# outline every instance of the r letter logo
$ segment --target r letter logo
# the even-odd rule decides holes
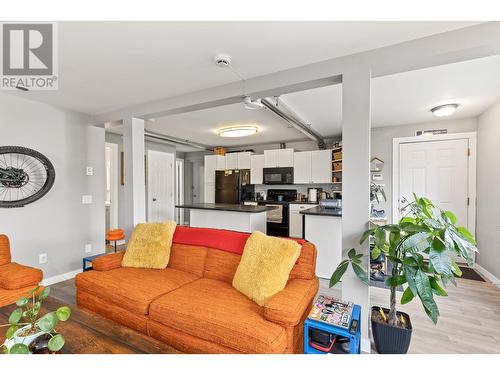
[[[57,39],[56,37],[57,25],[53,23],[2,23],[0,30],[1,49],[0,64],[0,89],[9,90],[18,89],[25,90],[57,90],[58,87],[56,43]]]

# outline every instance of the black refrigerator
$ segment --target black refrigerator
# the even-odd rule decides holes
[[[227,170],[225,171],[216,171],[215,196],[215,203],[238,204],[246,200],[250,200],[253,198],[254,186],[250,184],[250,170]]]

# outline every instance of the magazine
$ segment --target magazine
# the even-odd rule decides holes
[[[311,319],[333,325],[344,329],[348,329],[350,325],[353,307],[353,302],[344,302],[334,297],[323,295],[319,295],[314,302],[312,309],[308,317]]]

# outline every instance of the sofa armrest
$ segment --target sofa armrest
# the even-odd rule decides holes
[[[119,251],[121,252],[113,253],[97,257],[92,262],[93,269],[97,271],[106,271],[117,268],[120,268],[124,252],[125,251]]]
[[[264,317],[268,320],[284,326],[295,326],[300,323],[303,316],[312,306],[311,304],[319,289],[319,282],[317,277],[310,279],[294,279],[289,281],[284,289],[269,299],[264,306]]]

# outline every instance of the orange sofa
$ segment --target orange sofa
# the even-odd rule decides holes
[[[272,297],[261,307],[233,288],[231,283],[249,234],[229,231],[178,226],[174,235],[170,260],[166,269],[160,270],[121,267],[123,252],[111,254],[96,258],[93,263],[94,270],[76,275],[77,299],[78,305],[164,342],[182,352],[189,353],[303,353],[303,324],[319,286],[318,279],[315,275],[316,250],[313,244],[300,240],[302,247],[300,256],[291,272],[286,288]]]
[[[42,270],[11,262],[10,243],[8,238],[5,234],[0,234],[0,307],[14,303],[20,298],[24,296],[41,282],[43,275]]]

